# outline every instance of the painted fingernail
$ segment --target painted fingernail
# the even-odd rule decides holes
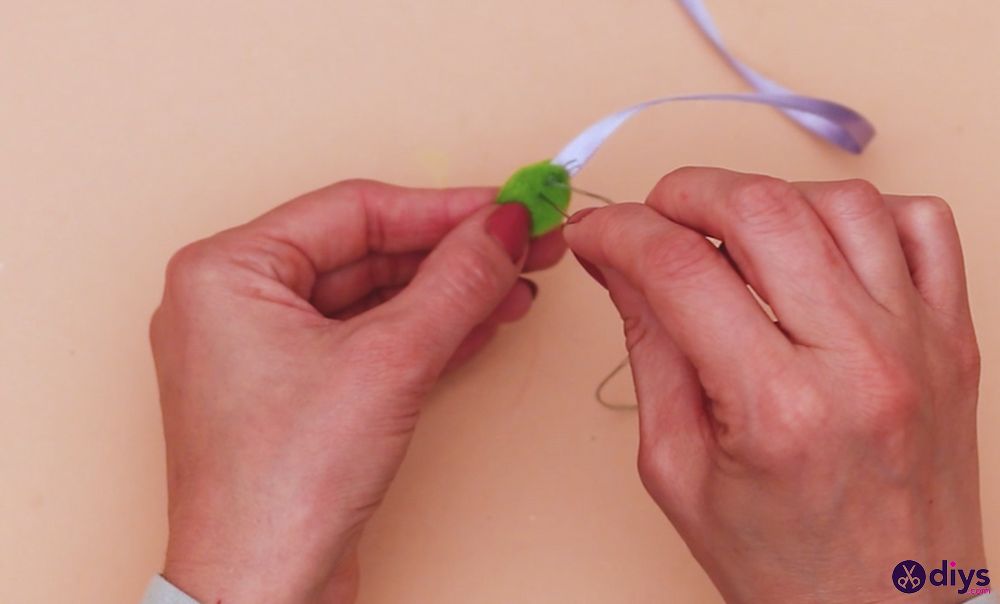
[[[529,288],[530,294],[533,300],[537,298],[538,292],[538,285],[533,281],[529,279],[521,277],[520,280],[522,282]]]
[[[565,224],[568,225],[574,224],[579,222],[589,214],[596,210],[598,208],[592,207],[588,208],[585,208],[575,213],[568,218]]]
[[[531,218],[527,209],[521,203],[503,203],[486,219],[485,230],[500,243],[514,263],[519,262],[527,249],[531,226]]]
[[[583,259],[574,252],[573,253],[574,257],[589,275],[603,287],[607,289],[607,283],[603,275],[597,267],[588,261]]]

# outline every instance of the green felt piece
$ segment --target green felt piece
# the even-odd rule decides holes
[[[563,212],[568,208],[571,194],[569,187],[570,174],[561,166],[553,164],[548,161],[544,161],[522,167],[511,176],[501,189],[496,199],[497,203],[520,203],[528,209],[532,220],[532,236],[537,237],[558,227],[563,221]]]

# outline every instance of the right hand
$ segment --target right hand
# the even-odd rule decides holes
[[[896,563],[909,558],[934,567],[943,559],[958,561],[958,568],[985,568],[979,504],[976,427],[979,358],[968,305],[960,244],[948,206],[937,198],[888,196],[862,181],[791,184],[774,179],[712,169],[687,168],[665,176],[643,204],[622,204],[575,215],[563,231],[568,244],[589,270],[605,281],[623,319],[639,402],[640,422],[639,472],[644,483],[728,602],[881,602],[904,596],[892,587],[891,574]],[[936,601],[962,601],[956,588],[927,587],[916,595]],[[773,322],[753,297],[747,284],[771,307],[779,322]],[[724,241],[729,259],[707,241],[705,235]]]

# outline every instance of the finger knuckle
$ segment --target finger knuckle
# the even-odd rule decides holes
[[[737,224],[752,228],[768,230],[785,228],[799,216],[802,210],[802,202],[796,189],[786,181],[764,176],[749,176],[740,180],[734,187],[728,204]]]
[[[807,463],[815,438],[815,433],[806,433],[802,426],[783,426],[772,422],[771,435],[778,433],[779,437],[770,437],[733,432],[728,433],[725,438],[719,440],[720,448],[727,454],[727,458],[734,460],[740,465],[776,474],[793,474],[801,467]]]
[[[684,281],[703,275],[718,259],[714,257],[706,240],[693,232],[681,231],[664,238],[658,239],[647,245],[641,254],[644,272],[654,279],[670,281]]]
[[[648,341],[653,331],[646,321],[639,317],[631,316],[626,316],[623,320],[623,329],[626,341],[626,346],[629,353],[633,353],[642,346],[644,342]]]
[[[978,384],[981,375],[982,367],[982,360],[980,351],[974,336],[966,339],[958,345],[955,355],[955,365],[958,373],[959,381],[965,386],[975,388]]]
[[[916,370],[896,355],[888,354],[872,354],[867,357],[858,373],[858,389],[863,399],[859,407],[863,410],[864,424],[877,433],[883,433],[887,430],[908,429],[912,424],[920,410],[925,391]]]
[[[636,460],[637,473],[644,488],[649,493],[662,505],[671,506],[677,499],[674,489],[668,487],[678,479],[676,466],[670,462],[669,450],[664,440],[644,434],[639,440],[639,445]]]
[[[365,192],[375,187],[384,186],[384,184],[371,179],[361,178],[351,178],[336,182],[329,188],[339,195],[343,195],[349,197],[362,197]]]
[[[652,190],[651,197],[668,196],[678,196],[683,198],[686,194],[685,189],[685,184],[696,180],[696,176],[700,173],[701,169],[693,166],[683,166],[673,170],[661,177]]]
[[[747,397],[749,408],[766,410],[765,414],[748,414],[740,420],[736,428],[725,430],[725,441],[720,441],[726,451],[734,458],[743,460],[750,465],[767,471],[788,473],[803,465],[809,457],[817,435],[826,429],[830,411],[819,391],[806,377],[783,369],[776,369],[772,375],[761,376],[753,390]]]
[[[753,381],[736,387],[730,379],[724,387],[717,385],[727,381],[717,378],[711,394],[706,386],[706,409],[713,435],[721,453],[718,461],[733,469],[746,468],[769,473],[789,475],[800,471],[815,454],[817,437],[828,430],[834,413],[820,386],[794,363],[771,363],[769,369],[756,373]]]
[[[158,347],[161,341],[163,330],[163,310],[159,306],[152,314],[150,318],[147,331],[147,335],[150,345],[154,350]]]
[[[459,300],[479,300],[491,295],[498,287],[498,274],[500,270],[492,252],[477,246],[471,246],[462,254],[453,256],[450,261],[451,265],[445,273],[444,281],[445,295],[452,299]]]
[[[954,215],[951,207],[943,198],[935,196],[918,196],[910,199],[906,207],[908,212],[919,220],[940,224],[954,224]]]
[[[648,439],[640,439],[636,460],[638,473],[643,482],[656,478],[659,473],[659,465],[656,453],[656,448],[650,443]]]
[[[661,183],[685,181],[702,173],[705,169],[694,166],[681,166],[674,169],[665,175],[660,180]]]
[[[631,202],[623,202],[611,207],[598,209],[591,224],[597,227],[597,233],[596,239],[601,254],[607,258],[614,257],[616,252],[620,250],[623,243],[635,240],[636,234],[635,225],[649,222],[657,217],[655,211],[643,204]]]
[[[218,273],[220,264],[218,254],[209,240],[202,240],[187,245],[175,252],[168,262],[166,270],[167,287],[184,287],[198,284],[204,281],[210,280]]]
[[[848,220],[864,219],[885,209],[881,194],[875,186],[869,182],[861,179],[852,179],[839,182],[834,184],[830,194],[824,202],[827,207],[835,216]]]

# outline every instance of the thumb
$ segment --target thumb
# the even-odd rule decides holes
[[[627,348],[637,396],[639,420],[639,444],[638,463],[640,475],[645,486],[655,499],[671,511],[685,508],[685,495],[697,492],[695,482],[699,474],[694,468],[706,459],[703,424],[706,420],[702,387],[696,371],[664,327],[639,286],[631,282],[622,272],[595,263],[600,261],[585,245],[574,246],[571,238],[568,243],[582,266],[600,283],[606,286],[623,322]]]
[[[450,231],[424,261],[411,283],[398,295],[379,308],[402,323],[399,338],[408,338],[421,349],[423,359],[434,374],[442,370],[460,345],[475,327],[487,319],[504,299],[516,282],[528,248],[531,225],[530,213],[519,203],[506,203],[482,208]]]
[[[704,419],[702,388],[695,370],[664,328],[642,293],[619,272],[607,267],[596,268],[606,281],[612,299],[622,319],[639,408],[640,462],[644,480],[651,474],[672,476],[675,484],[683,479],[683,473],[667,470],[670,464],[680,462],[688,467],[703,445],[699,425]]]

